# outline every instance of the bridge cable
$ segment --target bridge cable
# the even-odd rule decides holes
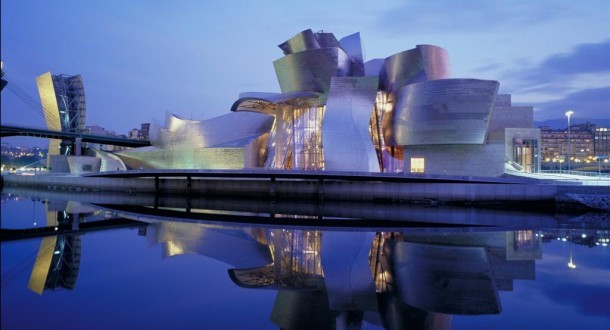
[[[17,88],[16,88],[9,83],[8,85],[7,83],[7,88],[34,111],[39,115],[43,117],[46,122],[46,118],[44,118],[44,110],[40,104],[35,101],[31,99],[31,97],[21,90]],[[59,124],[59,121],[56,119],[52,119],[54,124]]]
[[[12,91],[16,94],[20,94],[23,99],[23,101],[29,103],[27,104],[33,105],[36,109],[38,111],[43,109],[42,105],[36,100],[32,97],[27,94],[23,89],[19,87],[16,83],[9,79],[5,76],[5,80],[8,82],[7,87],[11,87],[11,91]]]
[[[5,76],[3,78],[9,83],[5,86],[22,101],[32,109],[44,118],[44,107],[37,101],[28,94],[16,84]],[[53,124],[59,124],[60,128],[61,125],[58,119],[53,118],[54,120]],[[45,120],[46,122],[46,117]]]
[[[22,91],[15,87],[13,84],[10,83],[6,85],[7,89],[10,91],[19,98],[22,102],[26,103],[32,110],[36,111],[39,115],[43,115],[44,117],[44,114],[40,108],[39,109],[40,105],[35,103],[24,95]]]

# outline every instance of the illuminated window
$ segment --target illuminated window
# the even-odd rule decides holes
[[[425,163],[424,158],[411,158],[410,164],[411,164],[410,172],[413,173],[424,173],[425,165]]]

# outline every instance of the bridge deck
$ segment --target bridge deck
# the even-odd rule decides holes
[[[118,137],[94,135],[71,132],[64,132],[45,129],[41,128],[23,127],[11,125],[2,125],[0,128],[0,137],[21,136],[27,136],[43,138],[69,140],[73,141],[78,138],[82,139],[83,142],[97,143],[111,145],[130,147],[136,147],[151,146],[150,141],[144,140],[136,140]]]

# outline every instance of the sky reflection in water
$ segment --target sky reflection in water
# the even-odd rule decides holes
[[[584,229],[531,228],[506,231],[408,228],[392,231],[290,228],[190,223],[150,220],[148,226],[89,232],[80,236],[80,248],[72,240],[74,251],[64,250],[65,258],[77,256],[78,265],[64,265],[63,277],[67,276],[66,267],[76,268],[74,287],[67,289],[47,278],[46,288],[40,295],[34,292],[31,277],[42,242],[49,238],[36,238],[2,243],[2,329],[50,328],[79,329],[169,329],[266,329],[329,328],[360,324],[361,329],[401,328],[405,326],[432,329],[503,329],[549,327],[557,329],[580,328],[603,328],[610,323],[610,253],[607,248],[595,244],[608,237],[608,228]],[[3,194],[2,229],[46,226],[45,204],[30,199],[10,200]],[[107,213],[89,213],[86,221],[101,221]],[[52,202],[48,209],[61,209],[68,205]],[[575,269],[568,267],[570,256]]]

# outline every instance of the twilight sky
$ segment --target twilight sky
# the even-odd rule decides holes
[[[272,62],[283,55],[277,45],[305,29],[330,31],[338,38],[360,31],[366,60],[386,57],[421,44],[434,44],[449,51],[453,77],[499,80],[501,93],[512,93],[513,103],[534,105],[536,120],[562,118],[567,109],[574,109],[573,121],[579,118],[610,119],[610,2],[606,0],[459,0],[405,0],[215,1],[108,0],[100,1],[65,0],[2,0],[1,5],[1,58],[4,63],[5,78],[40,103],[34,78],[48,71],[54,74],[82,74],[88,103],[86,125],[98,125],[122,135],[146,122],[164,123],[167,112],[185,118],[206,119],[227,113],[241,91],[280,92]],[[43,117],[5,88],[1,95],[2,123],[45,127]]]

